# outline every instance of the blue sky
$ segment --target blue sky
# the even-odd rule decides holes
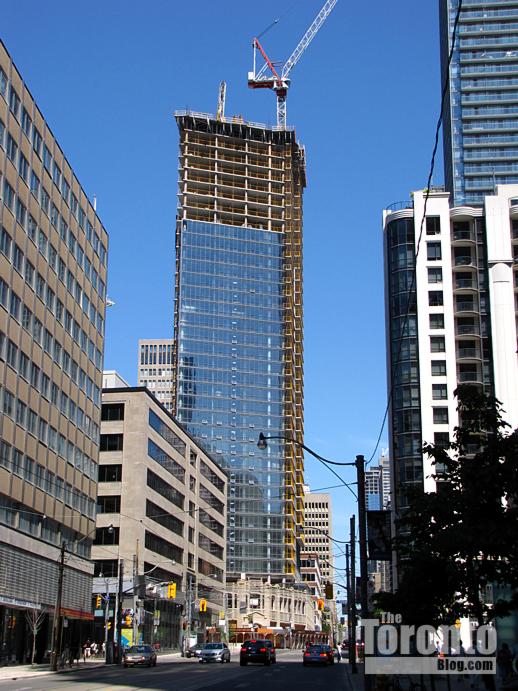
[[[175,0],[87,0],[2,0],[2,38],[89,196],[97,195],[98,211],[110,235],[108,295],[116,302],[107,315],[105,368],[119,370],[132,384],[136,383],[137,338],[172,337],[174,254],[178,135],[172,112],[178,108],[215,113],[219,81],[227,80],[227,115],[240,114],[246,119],[275,124],[275,97],[270,91],[249,91],[246,80],[252,61],[251,40],[278,17],[280,21],[261,40],[273,60],[286,60],[324,0],[264,0],[260,3],[237,0],[182,2]],[[287,108],[288,123],[296,126],[298,139],[306,146],[308,175],[304,214],[305,442],[317,452],[333,460],[351,461],[360,453],[369,458],[374,450],[386,404],[384,310],[381,220],[382,209],[426,184],[440,102],[438,3],[434,0],[373,0],[359,4],[341,0],[293,72]],[[333,491],[335,536],[344,540],[355,501],[344,487]],[[337,484],[334,476],[308,457],[306,477],[313,488]],[[442,162],[438,160],[433,182],[443,182]],[[345,469],[344,479],[354,482],[354,469]],[[387,446],[387,431],[383,432],[381,446]]]

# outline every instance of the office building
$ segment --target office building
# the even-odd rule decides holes
[[[173,365],[173,339],[141,339],[138,343],[139,358],[138,373],[138,386],[146,386],[168,411],[172,412],[173,408],[172,387]]]
[[[388,389],[391,393],[389,416],[390,457],[394,481],[393,506],[397,515],[407,504],[407,488],[419,487],[431,492],[436,486],[432,476],[437,470],[422,452],[423,443],[447,444],[452,437],[455,426],[459,424],[454,391],[460,383],[470,383],[495,396],[503,405],[503,417],[514,429],[518,424],[518,382],[516,320],[518,277],[515,259],[518,254],[518,185],[498,185],[495,195],[485,197],[483,207],[453,207],[449,193],[433,189],[429,195],[424,219],[424,191],[414,193],[412,202],[384,211],[386,318]],[[415,260],[421,228],[423,232],[418,254]]]
[[[136,610],[129,625],[122,628],[123,643],[129,644],[136,639],[160,643],[162,648],[178,648],[189,631],[203,642],[206,627],[217,623],[224,604],[225,571],[226,474],[143,386],[103,389],[100,447],[99,484],[96,530],[92,553],[95,569],[94,592],[106,597],[108,591],[114,595],[121,572],[129,594],[123,603],[124,610]],[[104,637],[105,612],[99,609],[96,618],[99,639]],[[176,583],[176,597],[169,599],[161,584]],[[142,584],[137,599],[133,600],[134,578]],[[199,612],[194,605],[202,599],[206,600],[206,611]],[[158,584],[152,593],[143,586]]]
[[[305,485],[304,504],[304,537],[305,551],[317,553],[323,583],[334,581],[334,569],[333,544],[331,539],[332,533],[332,518],[331,495],[327,493],[312,492]]]
[[[0,440],[0,646],[2,662],[25,661],[30,637],[24,612],[48,612],[36,640],[36,660],[41,662],[51,647],[52,614],[56,605],[60,546],[66,549],[62,605],[68,624],[63,631],[63,643],[79,637],[81,621],[91,618],[92,567],[89,554],[94,531],[106,290],[107,236],[105,229],[4,45],[0,43]]]
[[[175,340],[173,389],[174,413],[179,420],[229,474],[227,567],[230,578],[239,578],[241,573],[281,579],[295,577],[303,522],[303,461],[301,449],[290,441],[270,440],[266,450],[257,449],[258,434],[303,439],[302,363],[302,196],[305,183],[304,149],[297,143],[293,128],[270,128],[236,118],[221,118],[189,112],[175,114],[180,133],[179,178],[179,203],[176,236]]]
[[[443,132],[444,143],[445,179],[447,190],[451,192],[454,206],[484,206],[484,197],[495,194],[497,184],[518,183],[518,148],[516,144],[518,129],[518,3],[507,0],[466,1],[462,3],[456,43],[451,64],[448,72],[448,55],[450,51],[455,17],[458,10],[459,0],[440,0],[441,57],[443,86],[449,76],[448,100],[445,107]]]

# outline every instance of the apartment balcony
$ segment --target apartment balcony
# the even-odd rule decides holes
[[[455,255],[453,259],[453,263],[454,267],[471,267],[476,268],[475,265],[474,260],[470,253],[465,255]]]
[[[472,324],[457,324],[455,330],[456,335],[461,336],[469,336],[467,335],[476,336],[480,336],[480,327],[478,323],[474,323]]]
[[[474,234],[472,230],[456,230],[454,229],[452,233],[451,243],[453,246],[457,246],[467,244],[474,244],[475,242]]]
[[[480,350],[474,345],[473,347],[463,347],[457,349],[457,359],[460,360],[477,360],[477,361],[481,360]]]
[[[463,293],[470,294],[478,290],[474,277],[464,277],[460,278],[456,275],[453,288],[455,293]]]
[[[470,313],[478,313],[478,305],[474,301],[468,300],[463,301],[457,301],[454,308],[456,314],[469,312]]]
[[[457,380],[461,383],[479,384],[481,385],[483,384],[482,375],[478,370],[474,370],[470,371],[459,371],[457,375]]]

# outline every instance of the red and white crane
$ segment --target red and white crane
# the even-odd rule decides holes
[[[289,77],[291,71],[295,66],[333,9],[336,4],[337,0],[327,0],[291,55],[279,71],[270,59],[261,45],[257,37],[253,41],[253,71],[248,73],[248,87],[253,88],[268,88],[275,91],[277,99],[277,125],[281,128],[286,127],[286,98],[291,81]],[[265,61],[260,69],[256,72],[257,52],[258,50]]]

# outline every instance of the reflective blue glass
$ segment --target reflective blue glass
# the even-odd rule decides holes
[[[257,449],[258,432],[284,429],[284,378],[283,363],[284,341],[283,270],[283,233],[195,221],[182,221],[179,255],[178,334],[177,417],[229,474],[227,554],[229,573],[284,573],[284,449],[282,444],[272,445],[267,454]]]

